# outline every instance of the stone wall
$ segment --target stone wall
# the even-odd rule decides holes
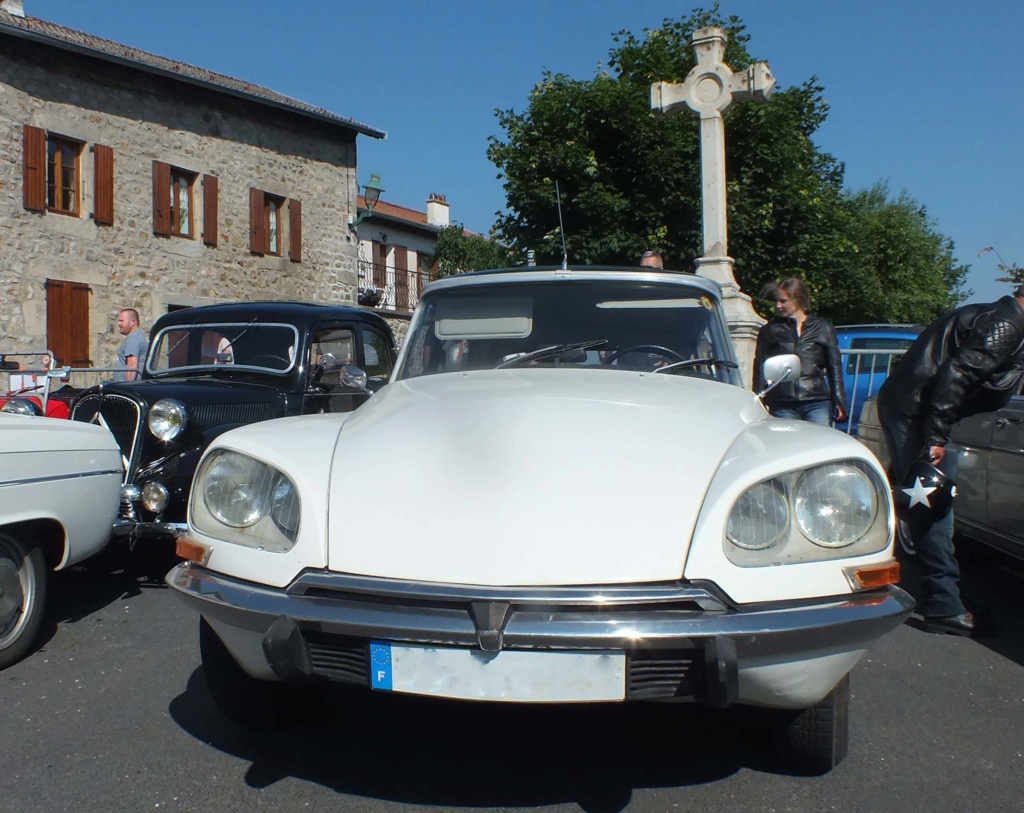
[[[95,366],[111,366],[121,339],[113,320],[121,307],[137,307],[145,330],[170,307],[239,300],[294,299],[328,302],[356,302],[357,246],[346,223],[357,208],[355,132],[267,106],[35,44],[2,39],[0,47],[0,349],[29,350],[46,346],[46,279],[88,283],[90,287],[90,356]],[[34,213],[23,209],[23,127],[27,124],[86,143],[80,162],[81,217]],[[219,179],[218,246],[209,248],[201,240],[203,192],[197,181],[194,198],[194,239],[156,236],[153,231],[153,160]],[[285,248],[281,257],[259,256],[249,252],[249,187],[302,202],[302,262],[288,261],[287,211],[282,214]],[[93,205],[93,144],[112,146],[114,153],[114,225],[97,226],[90,217]]]

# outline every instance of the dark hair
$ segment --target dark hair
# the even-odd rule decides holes
[[[761,292],[761,296],[772,300],[776,300],[780,292],[786,294],[802,311],[809,312],[809,292],[804,282],[799,277],[789,277],[767,285]]]
[[[120,310],[118,315],[125,313],[129,314],[136,323],[140,323],[140,318],[137,310],[133,308],[124,308]]]

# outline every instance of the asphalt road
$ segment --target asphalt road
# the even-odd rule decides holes
[[[52,580],[50,616],[40,646],[27,660],[0,673],[0,811],[35,811],[381,811],[414,810],[669,811],[1018,811],[1024,808],[1024,565],[984,555],[965,565],[965,586],[990,602],[1001,628],[996,638],[976,641],[926,634],[908,623],[885,639],[853,672],[850,752],[845,762],[825,777],[793,776],[777,765],[755,716],[678,706],[519,708],[448,703],[337,692],[321,718],[282,734],[252,733],[220,718],[207,692],[198,656],[197,619],[161,585],[172,556],[106,554]]]

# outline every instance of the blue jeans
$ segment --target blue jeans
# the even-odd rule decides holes
[[[769,406],[769,412],[775,417],[789,419],[800,419],[826,426],[831,426],[831,404],[829,400],[801,401],[779,401]]]
[[[953,511],[937,522],[917,522],[904,525],[913,543],[916,555],[902,562],[912,580],[919,575],[921,597],[919,601],[919,610],[923,616],[951,616],[966,612],[959,593],[960,572],[953,542]],[[879,416],[891,460],[890,482],[898,485],[907,468],[919,457],[925,442],[922,430],[922,421],[885,408],[880,401]],[[940,468],[947,477],[954,479],[957,459],[955,455],[947,455]]]

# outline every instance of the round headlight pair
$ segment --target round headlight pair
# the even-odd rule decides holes
[[[147,424],[150,431],[155,437],[162,441],[168,441],[172,440],[181,434],[187,426],[188,420],[187,409],[181,402],[171,399],[161,399],[151,406],[147,418]]]
[[[827,548],[839,548],[853,544],[872,528],[878,509],[876,490],[868,475],[855,466],[842,463],[816,467],[801,474],[790,499],[781,480],[763,481],[744,492],[734,506],[728,520],[726,534],[731,543],[746,550],[761,550],[772,547],[788,536],[792,515],[802,535],[815,544]]]

